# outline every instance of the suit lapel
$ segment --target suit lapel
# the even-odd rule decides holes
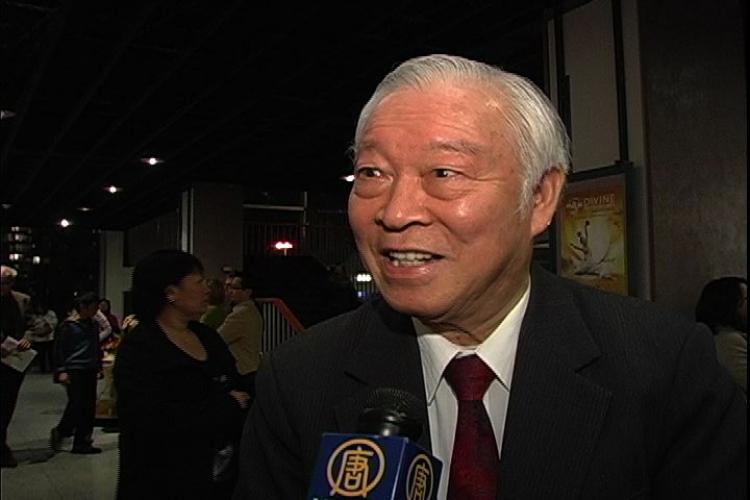
[[[574,302],[565,292],[557,279],[535,270],[532,279],[532,294],[521,331],[515,365],[501,458],[498,499],[554,498],[559,499],[576,498],[586,474],[602,423],[609,405],[610,392],[581,375],[578,371],[599,357],[599,350],[591,338]]]
[[[427,450],[431,449],[422,370],[419,349],[412,323],[409,317],[395,312],[383,300],[372,304],[376,314],[366,315],[367,319],[360,334],[360,340],[345,363],[345,374],[359,382],[359,388],[334,407],[338,426],[343,432],[353,432],[357,427],[357,419],[374,389],[381,387],[388,387],[404,390],[416,396],[422,400],[420,419],[423,423],[423,431],[418,443]]]

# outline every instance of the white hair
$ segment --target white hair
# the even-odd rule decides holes
[[[0,267],[0,277],[10,278],[14,279],[17,277],[18,273],[15,269],[9,266],[3,265],[1,266]]]
[[[487,64],[452,55],[435,54],[415,58],[405,61],[387,75],[378,86],[370,99],[363,108],[358,119],[353,147],[355,158],[358,153],[363,133],[374,111],[385,97],[403,88],[424,89],[437,83],[466,83],[480,85],[496,95],[505,105],[500,110],[499,116],[509,128],[515,140],[516,156],[523,168],[523,183],[519,211],[525,213],[530,209],[534,190],[547,171],[558,169],[567,174],[570,169],[569,139],[559,115],[543,92],[528,79]]]

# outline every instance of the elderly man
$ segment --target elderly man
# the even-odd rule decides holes
[[[711,336],[705,328],[670,315],[643,301],[603,293],[559,278],[531,265],[533,239],[551,223],[569,167],[568,141],[560,119],[543,93],[527,80],[487,65],[454,56],[435,55],[408,60],[385,77],[361,112],[354,139],[355,180],[349,201],[349,217],[359,251],[383,295],[353,311],[321,324],[267,355],[257,376],[257,397],[244,431],[240,479],[235,498],[304,498],[322,432],[355,432],[358,415],[373,388],[393,386],[423,398],[421,412],[427,427],[419,442],[445,463],[436,498],[463,499],[746,498],[746,404],[742,395],[716,361]]]
[[[23,338],[26,325],[26,315],[30,302],[30,296],[13,290],[18,272],[9,266],[2,265],[0,269],[0,299],[2,307],[2,317],[1,342],[5,342],[7,337],[12,337],[18,341],[17,350],[28,350],[31,346],[30,342]],[[17,462],[7,443],[7,429],[14,412],[20,388],[24,378],[25,372],[21,372],[0,363],[0,437],[2,441],[2,448],[0,456],[0,465],[4,467],[17,467]],[[2,347],[2,358],[10,355],[12,351]]]

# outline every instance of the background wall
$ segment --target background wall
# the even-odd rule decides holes
[[[100,263],[101,267],[99,292],[102,297],[110,300],[113,313],[122,321],[124,313],[124,292],[130,290],[131,286],[133,268],[124,265],[124,231],[101,231],[101,252]]]
[[[192,217],[190,235],[191,247],[182,249],[190,251],[201,260],[207,277],[223,278],[222,267],[229,266],[235,269],[241,269],[243,264],[243,187],[237,185],[213,183],[196,183],[190,188],[192,208]],[[183,220],[183,226],[187,222]]]
[[[722,275],[747,275],[747,106],[743,13],[739,2],[700,0],[688,3],[676,0],[640,1],[641,56],[644,74],[644,93],[647,128],[647,151],[651,190],[653,299],[690,316],[702,286],[709,279]]]
[[[632,180],[629,213],[629,245],[628,264],[632,294],[645,299],[651,299],[648,190],[644,146],[644,128],[637,0],[625,0],[621,1],[623,58],[626,104],[628,149],[621,152],[619,146],[614,22],[612,0],[592,0],[562,15],[562,41],[564,60],[564,74],[569,80],[569,92],[573,171],[579,172],[612,165],[626,158],[632,163]],[[550,93],[552,100],[559,108],[557,79],[561,68],[556,59],[556,43],[554,21],[550,19],[547,29],[549,43]]]

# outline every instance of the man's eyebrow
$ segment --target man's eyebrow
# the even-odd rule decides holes
[[[463,154],[473,156],[477,156],[483,153],[486,149],[484,146],[477,143],[465,140],[436,140],[428,143],[428,149],[434,151],[442,151]],[[379,144],[375,141],[367,140],[360,143],[356,149],[355,153],[359,153],[377,148]]]
[[[465,154],[475,156],[480,154],[486,149],[481,145],[474,142],[463,140],[439,140],[430,142],[429,149]]]

